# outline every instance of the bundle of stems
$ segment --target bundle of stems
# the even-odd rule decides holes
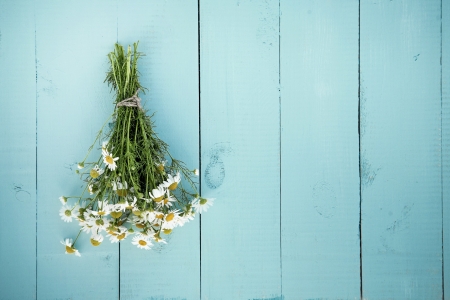
[[[138,60],[142,54],[137,51],[138,43],[134,43],[132,49],[129,45],[126,53],[122,45],[116,44],[113,52],[107,54],[111,66],[105,80],[116,93],[114,112],[101,128],[83,161],[79,162],[77,172],[85,183],[85,188],[80,196],[60,196],[63,206],[60,210],[60,216],[66,222],[70,222],[74,219],[78,220],[81,228],[75,241],[68,238],[61,242],[66,247],[66,253],[80,255],[75,244],[82,231],[91,234],[90,242],[95,246],[101,245],[105,233],[112,242],[118,242],[133,234],[132,243],[142,249],[150,249],[152,242],[165,243],[165,235],[171,234],[172,230],[194,219],[196,213],[201,213],[207,210],[214,200],[200,197],[197,190],[197,184],[193,179],[200,171],[188,169],[183,162],[172,157],[168,150],[168,145],[157,136],[153,129],[154,125],[151,119],[142,108],[138,94],[145,91],[139,81]],[[87,162],[94,147],[101,142],[101,154],[96,161]],[[104,132],[108,125],[113,118],[113,125],[109,132]]]

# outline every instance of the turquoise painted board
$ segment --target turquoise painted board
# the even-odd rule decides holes
[[[200,1],[200,8],[201,159],[202,195],[216,198],[214,205],[201,219],[201,299],[281,299],[280,242],[280,200],[279,91],[279,44],[279,1]]]
[[[443,191],[442,195],[443,211],[443,271],[445,300],[450,300],[450,1],[442,1],[442,22],[441,26],[442,32],[442,50],[441,54],[442,64],[441,68],[442,74],[442,175]]]
[[[120,1],[118,12],[118,41],[123,44],[130,44],[140,39],[139,50],[145,53],[139,66],[142,85],[150,90],[142,97],[149,114],[155,113],[153,118],[159,137],[169,144],[171,153],[174,157],[183,161],[192,169],[199,168],[199,138],[198,51],[198,39],[197,2],[184,0],[174,1]],[[199,222],[198,218],[166,236],[168,244],[163,246],[157,246],[148,251],[138,249],[127,240],[120,244],[120,299],[200,299],[200,261]]]
[[[62,195],[68,196],[79,195],[82,190],[82,182],[75,173],[77,162],[82,161],[102,125],[114,109],[108,86],[103,83],[108,66],[106,54],[112,50],[117,37],[117,22],[116,7],[109,5],[110,1],[80,1],[74,2],[40,1],[36,5],[37,100],[37,187],[38,191],[37,234],[37,299],[119,299],[118,246],[107,241],[97,248],[91,246],[88,235],[83,232],[76,245],[81,254],[81,258],[64,254],[64,247],[59,241],[65,238],[76,238],[79,229],[78,222],[64,223],[58,215],[61,204],[58,199]],[[96,155],[101,155],[98,149]]]
[[[2,225],[0,229],[0,299],[32,299],[36,297],[36,145],[36,102],[34,8],[33,1],[23,1],[13,6],[13,1],[1,1],[0,6],[0,111],[0,189],[2,193],[1,200],[5,208],[2,214]]]
[[[358,139],[358,1],[304,1],[281,1],[281,185],[282,266],[283,294],[286,299],[359,299],[360,291],[359,200]]]
[[[441,156],[440,33],[440,0],[432,1],[361,1],[361,161],[362,187],[362,227],[363,295],[365,299],[442,299],[442,242]]]

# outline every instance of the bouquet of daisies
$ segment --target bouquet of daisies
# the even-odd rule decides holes
[[[61,242],[65,246],[67,254],[81,255],[74,246],[81,232],[89,233],[92,246],[99,246],[106,237],[112,242],[119,242],[132,235],[132,245],[149,250],[153,242],[165,243],[165,236],[171,234],[172,230],[194,219],[196,213],[204,213],[214,200],[200,197],[193,178],[199,175],[199,171],[188,169],[183,162],[173,158],[168,151],[168,145],[155,134],[152,121],[142,108],[138,94],[146,90],[140,85],[137,63],[141,53],[137,51],[138,44],[134,42],[133,49],[129,46],[126,53],[121,45],[116,44],[114,51],[108,54],[111,67],[105,80],[116,93],[115,108],[113,115],[106,121],[84,159],[79,163],[77,172],[85,183],[85,187],[80,196],[63,196],[59,198],[63,205],[60,211],[61,219],[66,222],[78,221],[81,228],[75,240],[67,239]],[[101,153],[96,161],[87,161],[96,144]],[[103,131],[108,123],[113,125],[108,133]]]

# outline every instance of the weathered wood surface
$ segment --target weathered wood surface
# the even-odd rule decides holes
[[[450,2],[446,0],[418,1],[396,0],[297,1],[289,0],[237,0],[103,1],[0,0],[0,187],[4,209],[0,237],[0,299],[359,299],[361,295],[366,299],[450,299]],[[84,234],[77,243],[82,258],[65,255],[60,239],[77,236],[78,225],[61,221],[59,195],[78,194],[82,183],[73,172],[112,109],[113,96],[103,80],[108,67],[106,55],[117,41],[128,45],[140,39],[140,50],[145,53],[139,68],[143,85],[150,90],[143,97],[145,107],[154,115],[158,135],[170,145],[172,154],[194,168],[201,167],[201,194],[216,198],[214,206],[200,218],[173,233],[167,246],[150,251],[138,250],[127,240],[119,246],[106,241],[95,249]]]
[[[362,230],[363,296],[368,299],[442,299],[442,215],[441,150],[440,33],[441,2],[437,1],[361,1],[361,124],[360,128],[361,136]]]

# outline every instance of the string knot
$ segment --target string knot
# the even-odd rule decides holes
[[[138,88],[134,95],[129,98],[125,99],[121,101],[116,104],[116,107],[124,106],[125,107],[137,107],[142,110],[144,110],[143,109],[141,105],[141,100],[137,95],[140,89]]]

